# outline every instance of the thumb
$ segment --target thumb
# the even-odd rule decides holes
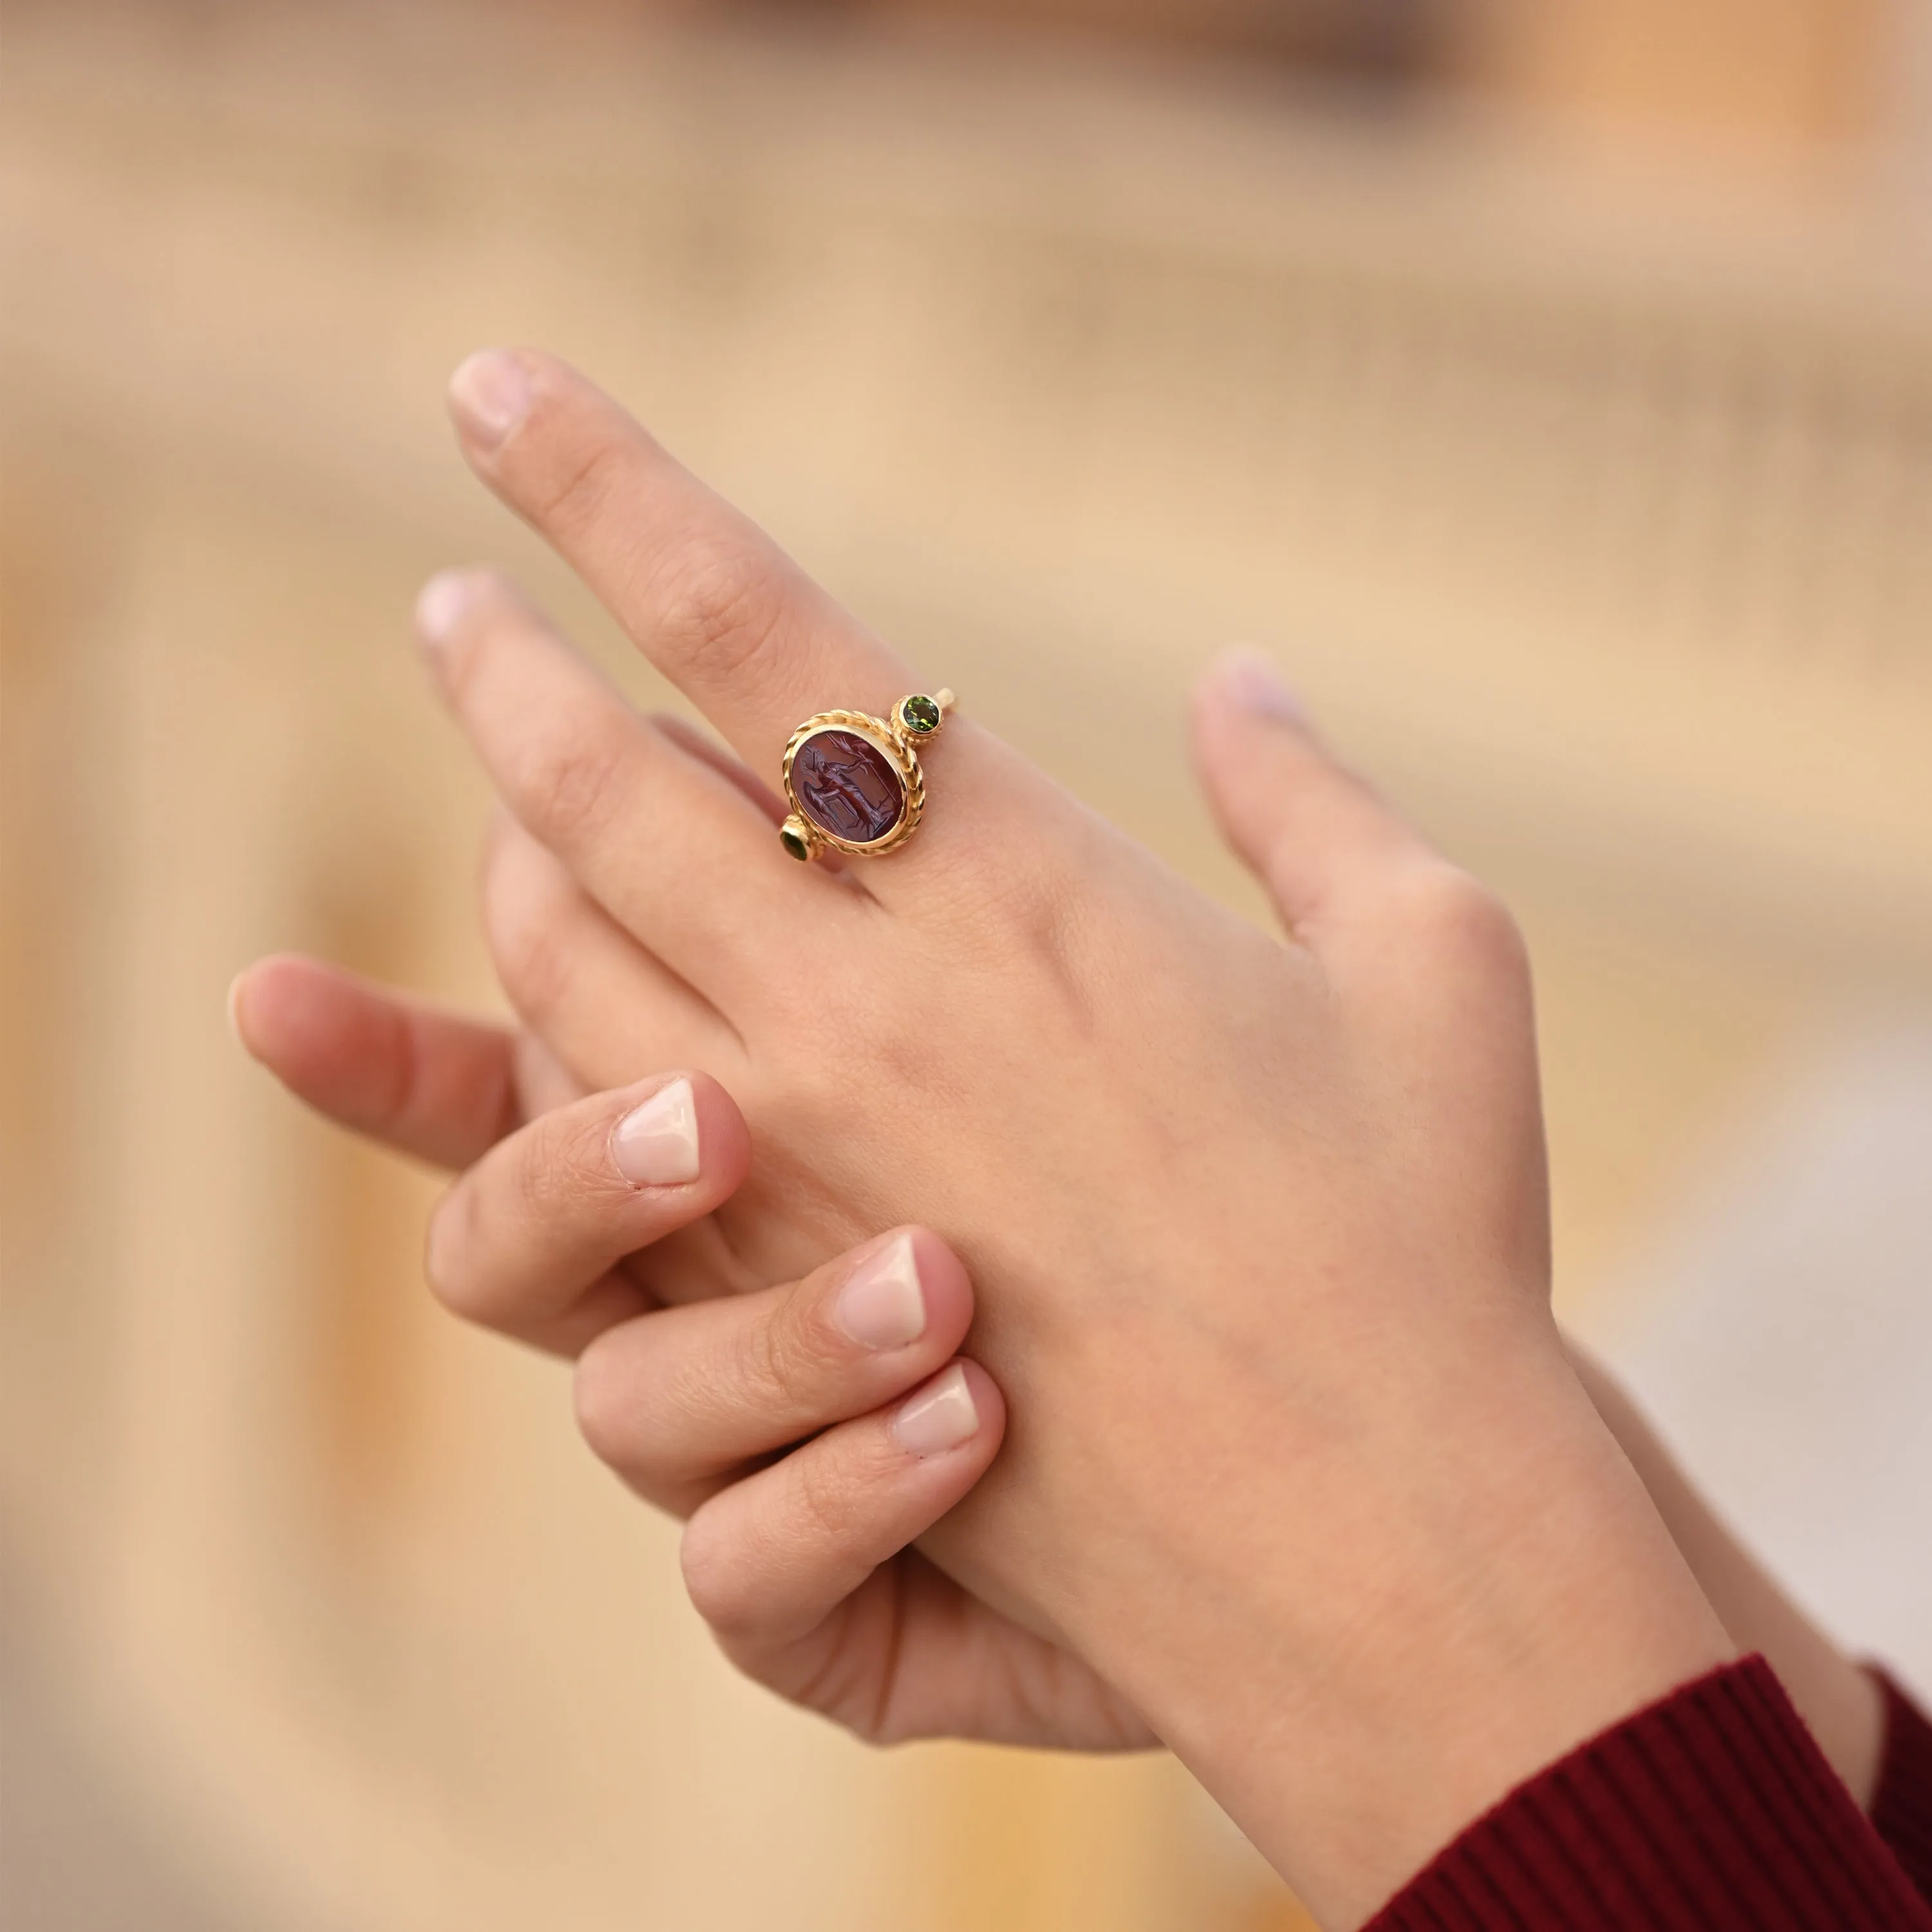
[[[1250,647],[1237,646],[1222,654],[1196,689],[1192,723],[1193,750],[1201,780],[1224,838],[1268,890],[1284,922],[1298,938],[1316,937],[1322,926],[1346,918],[1351,904],[1370,898],[1396,866],[1425,851],[1418,837],[1364,782],[1335,760],[1314,734],[1303,710],[1270,659]]]

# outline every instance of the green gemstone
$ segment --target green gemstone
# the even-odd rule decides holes
[[[914,695],[904,700],[900,708],[901,719],[908,729],[922,735],[937,730],[943,720],[939,705],[929,696]]]
[[[811,855],[809,843],[804,836],[790,826],[781,827],[781,841],[785,851],[794,859],[802,862],[808,860]]]

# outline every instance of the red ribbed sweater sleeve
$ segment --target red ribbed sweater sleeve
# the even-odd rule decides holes
[[[1764,1660],[1754,1656],[1706,1675],[1630,1718],[1529,1780],[1465,1831],[1377,1916],[1366,1932],[1932,1932],[1932,1910],[1824,1758]],[[1925,1829],[1924,1759],[1918,1757],[1918,1797],[1895,1801],[1904,1837]],[[1927,1742],[1916,1732],[1900,1748],[1908,1756]]]
[[[1886,1702],[1886,1727],[1880,1772],[1871,1813],[1871,1822],[1923,1896],[1932,1901],[1932,1724],[1892,1680],[1881,1670],[1874,1672]]]

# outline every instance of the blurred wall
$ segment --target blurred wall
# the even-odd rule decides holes
[[[580,360],[982,715],[1211,889],[1258,912],[1192,797],[1175,721],[1192,669],[1229,635],[1276,647],[1338,741],[1522,909],[1540,966],[1564,1296],[1586,1306],[1676,1183],[1847,1009],[1932,988],[1932,290],[1919,208],[1864,167],[1858,86],[1776,122],[1816,168],[1685,170],[1618,107],[1630,168],[1586,165],[1572,82],[1606,9],[1522,30],[1486,15],[1381,103],[1292,75],[1070,40],[1015,40],[969,23],[418,8],[15,10],[0,145],[5,716],[6,1259],[0,1493],[18,1665],[87,1766],[201,1896],[258,1927],[1083,1928],[1286,1927],[1294,1911],[1173,1768],[932,1747],[874,1756],[732,1680],[679,1600],[672,1534],[586,1465],[557,1371],[436,1318],[417,1287],[418,1231],[433,1186],[303,1120],[232,1049],[220,1010],[230,975],[261,950],[303,946],[448,995],[490,998],[468,901],[484,796],[427,698],[406,638],[415,585],[455,557],[507,562],[646,699],[663,694],[577,591],[466,480],[440,419],[444,374],[479,342],[535,340]],[[1845,7],[1840,62],[1855,76],[1877,16]],[[1698,92],[1666,61],[1680,125],[1718,112]],[[1591,101],[1636,100],[1635,57]]]
[[[1888,71],[1918,0],[1485,0],[1456,10],[1466,29],[1455,40],[1465,70],[1508,106],[1576,147],[1606,150],[1657,169],[1733,165],[1791,174],[1843,164],[1844,148],[1885,137],[1893,117],[1906,110],[1888,86]]]

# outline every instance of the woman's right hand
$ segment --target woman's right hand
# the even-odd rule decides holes
[[[576,1414],[591,1448],[643,1497],[686,1520],[681,1554],[686,1588],[729,1658],[752,1678],[878,1743],[939,1735],[1073,1748],[1116,1750],[1156,1742],[1137,1715],[1081,1661],[982,1604],[909,1546],[970,1490],[997,1455],[1006,1420],[1002,1397],[983,1369],[958,1354],[974,1317],[972,1287],[958,1259],[930,1232],[902,1227],[868,1241],[792,1282],[665,1305],[653,1280],[717,1282],[742,1273],[723,1256],[700,1252],[669,1270],[650,1258],[672,1242],[716,1240],[711,1212],[744,1178],[750,1151],[743,1120],[724,1090],[704,1073],[658,1075],[614,1093],[569,1098],[567,1082],[506,1030],[437,1012],[306,960],[266,961],[236,983],[236,1025],[248,1050],[322,1110],[404,1151],[466,1165],[431,1221],[426,1267],[438,1298],[466,1318],[575,1359]],[[516,1124],[536,1094],[559,1103]]]

